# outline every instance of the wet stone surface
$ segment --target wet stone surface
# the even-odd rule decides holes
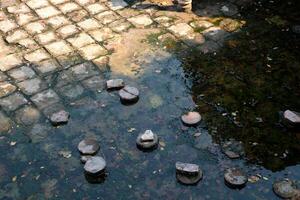
[[[100,148],[100,147],[97,141],[93,139],[89,138],[82,140],[78,145],[78,150],[79,150],[81,154],[86,155],[93,155],[97,153]]]
[[[87,174],[91,175],[96,176],[104,172],[104,171],[106,167],[106,161],[101,157],[97,156],[93,156],[87,160],[84,166],[84,169]]]
[[[197,112],[188,112],[188,113],[181,116],[181,119],[184,124],[189,125],[191,126],[196,125],[201,121],[201,115]]]
[[[61,110],[57,112],[52,114],[50,118],[50,120],[52,124],[52,125],[56,126],[61,125],[68,123],[69,117],[70,119],[70,115],[67,111],[63,110]]]
[[[198,165],[189,163],[176,162],[175,167],[176,165],[176,177],[179,182],[183,184],[189,185],[193,185],[197,183],[201,180],[203,176],[203,172],[202,171],[199,167]]]
[[[106,83],[107,88],[108,90],[119,89],[123,88],[125,85],[123,80],[121,79],[111,79],[113,80],[108,80]]]
[[[290,180],[282,180],[280,181],[276,181],[273,185],[273,189],[276,194],[277,195],[282,198],[287,199],[292,198],[296,193],[296,189],[292,181]]]
[[[145,132],[139,135],[138,136],[136,140],[136,141],[138,148],[146,150],[151,150],[157,147],[158,146],[158,142],[159,140],[157,134],[154,133],[150,130],[146,130]]]
[[[235,168],[230,168],[225,171],[224,178],[229,187],[238,188],[244,187],[247,182],[248,179],[246,175],[241,169]]]
[[[139,98],[139,90],[137,88],[129,86],[126,86],[120,90],[119,93],[120,98],[122,102],[136,102]]]

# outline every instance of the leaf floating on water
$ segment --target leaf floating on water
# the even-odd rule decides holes
[[[17,176],[14,176],[12,179],[13,182],[16,182],[17,178]]]
[[[129,128],[127,131],[130,133],[134,132],[136,129],[137,128]]]
[[[12,141],[11,143],[10,141],[10,146],[15,146],[17,142],[16,141]]]
[[[165,142],[161,141],[159,141],[159,145],[162,147],[165,147],[166,146]]]
[[[59,155],[64,157],[65,158],[69,158],[73,155],[71,155],[71,151],[62,151],[64,150],[58,152]]]
[[[256,176],[257,175],[253,175],[249,177],[248,180],[250,183],[254,183],[260,180],[260,177]]]
[[[202,133],[200,132],[197,133],[196,134],[195,132],[194,137],[198,137],[201,136]]]

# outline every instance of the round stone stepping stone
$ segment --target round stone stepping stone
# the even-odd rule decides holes
[[[181,116],[181,121],[182,119],[183,123],[190,126],[197,125],[201,120],[202,119],[200,114],[197,112],[188,112],[188,113]]]
[[[242,142],[236,141],[231,139],[231,140],[225,142],[222,146],[222,150],[226,156],[232,159],[236,159],[241,157],[245,154],[244,153]]]
[[[244,187],[247,182],[248,179],[245,173],[241,170],[237,168],[230,168],[225,171],[224,178],[226,182],[226,184],[230,187],[235,188],[239,188]]]
[[[93,155],[97,153],[100,147],[97,141],[93,139],[89,138],[82,140],[78,145],[78,150],[82,153],[80,154],[87,155]]]
[[[284,121],[287,125],[294,126],[300,126],[300,113],[294,111],[288,110],[286,110],[283,114]]]
[[[273,190],[275,194],[282,198],[287,199],[289,199],[293,197],[296,193],[296,188],[291,180],[282,180],[274,182],[273,186]]]
[[[119,91],[119,95],[122,102],[136,102],[138,100],[139,96],[139,92],[137,88],[129,86],[125,86],[124,88]]]
[[[94,156],[92,157],[86,161],[85,166],[84,164],[84,169],[87,174],[95,176],[103,173],[106,167],[106,162],[102,157],[98,156]]]
[[[150,130],[146,130],[145,132],[139,135],[138,136],[136,140],[136,141],[138,148],[146,150],[150,150],[156,148],[158,144],[159,140],[157,135],[155,134]]]
[[[125,85],[123,80],[121,79],[110,79],[112,80],[108,80],[106,83],[107,89],[110,90],[115,90],[123,88]]]
[[[56,126],[60,125],[65,124],[68,122],[70,115],[69,113],[63,110],[61,110],[57,112],[52,114],[50,118],[50,120],[52,124],[52,125]]]
[[[178,162],[177,161],[175,165],[176,167],[176,177],[178,181],[184,184],[191,185],[195,184],[201,180],[203,176],[203,172],[202,171],[199,167],[198,165],[194,164]]]

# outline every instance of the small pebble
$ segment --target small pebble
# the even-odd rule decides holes
[[[286,110],[283,114],[284,121],[289,125],[294,126],[299,126],[300,124],[300,113],[296,112],[297,111]]]
[[[198,124],[201,120],[201,115],[197,112],[188,112],[188,113],[181,116],[181,118],[184,124],[192,126]]]
[[[81,141],[78,145],[78,150],[82,153],[80,154],[89,155],[93,155],[97,153],[100,147],[97,141],[93,139],[89,138],[87,139],[85,139]]]
[[[87,174],[91,175],[95,175],[95,176],[103,173],[106,167],[106,162],[102,157],[98,156],[94,156],[92,157],[86,161],[85,166],[84,164],[84,169]]]
[[[106,83],[107,89],[109,90],[120,89],[124,87],[125,85],[123,80],[121,79],[110,79],[112,80],[108,80]]]
[[[55,113],[52,114],[50,118],[50,120],[52,124],[52,125],[56,126],[60,125],[65,124],[68,122],[70,116],[69,113],[63,110],[62,110],[60,111],[59,111]]]
[[[229,186],[234,188],[238,188],[242,187],[246,185],[248,179],[245,173],[241,170],[237,168],[230,168],[225,171],[224,178],[226,182],[228,185]]]

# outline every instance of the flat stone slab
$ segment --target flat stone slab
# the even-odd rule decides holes
[[[188,112],[188,113],[181,116],[181,119],[184,124],[192,126],[198,124],[201,120],[202,119],[200,114],[197,112]]]
[[[90,175],[94,175],[96,176],[103,173],[106,167],[106,162],[103,157],[98,156],[94,156],[90,158],[85,162],[84,169],[86,173]]]
[[[280,197],[285,199],[289,199],[293,197],[296,193],[296,188],[291,180],[282,180],[274,182],[273,186],[273,190],[276,195]]]
[[[125,86],[124,88],[119,91],[119,94],[121,101],[126,102],[136,102],[138,100],[139,96],[139,92],[137,88],[129,86]]]
[[[150,130],[146,130],[145,132],[137,136],[136,143],[138,147],[139,148],[143,150],[150,150],[156,148],[158,145],[159,140],[157,134],[155,134]]]
[[[194,32],[192,28],[192,27],[185,23],[181,23],[174,25],[168,28],[169,30],[180,37],[186,36]]]
[[[13,85],[7,82],[0,82],[0,98],[8,95],[13,93],[16,89],[16,86]]]
[[[137,27],[143,27],[151,25],[153,22],[151,18],[147,15],[138,15],[140,16],[136,16],[128,19],[128,21],[129,21],[135,25]]]
[[[297,111],[286,110],[283,114],[283,115],[285,122],[289,124],[290,125],[295,126],[299,126],[300,124],[300,113],[296,112]]]
[[[125,85],[123,80],[121,79],[110,79],[112,80],[108,80],[106,83],[107,89],[109,90],[120,89],[124,87]]]
[[[69,113],[63,110],[62,110],[60,111],[59,111],[55,113],[52,114],[50,118],[50,120],[52,124],[52,125],[56,126],[60,125],[65,124],[68,122],[70,115]]]
[[[97,141],[93,139],[89,138],[82,140],[78,145],[78,150],[82,153],[80,154],[87,155],[93,155],[97,153],[100,148],[100,147]]]
[[[176,162],[175,166],[176,168],[176,177],[179,182],[183,184],[190,185],[192,185],[197,183],[202,179],[203,175],[203,173],[199,166],[195,164],[188,163]]]
[[[248,180],[247,176],[246,175],[241,169],[235,168],[230,168],[225,171],[224,178],[226,182],[226,183],[229,187],[236,188],[240,188],[245,186]]]

